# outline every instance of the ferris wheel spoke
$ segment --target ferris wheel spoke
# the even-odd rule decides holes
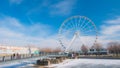
[[[62,33],[69,33],[73,31],[73,29],[68,29],[70,30],[63,30]]]
[[[89,21],[82,27],[80,28],[83,29],[88,25],[90,21]]]
[[[83,34],[85,35],[81,35],[81,37],[84,36],[82,37],[86,36],[88,37],[89,36],[93,36],[95,35]]]
[[[71,27],[68,26],[63,28],[65,29],[63,30],[67,30]]]
[[[81,18],[80,16],[79,18],[77,27],[80,28],[79,25],[80,27]]]
[[[71,28],[73,28],[73,25],[71,25],[71,22],[68,26]]]
[[[87,28],[90,29],[94,27],[92,25],[88,25]],[[85,28],[84,28],[82,29],[87,29]]]
[[[78,18],[77,16],[75,20],[76,26],[75,25],[76,29],[78,29],[77,25],[78,27]]]
[[[75,21],[71,20],[70,21],[71,25],[74,30],[75,28],[74,27],[74,23],[73,22]]]
[[[90,30],[94,27],[92,26],[86,26],[88,27],[81,30],[84,31]]]
[[[68,29],[71,28],[73,28],[73,26],[69,20],[70,23],[66,24],[67,27],[68,25]]]
[[[72,24],[73,22],[74,26],[74,27],[76,31],[77,22],[77,18],[78,17],[74,16]]]
[[[72,28],[75,30],[75,28],[74,21],[71,21]]]
[[[84,25],[86,18],[83,19],[85,20],[81,21],[80,29],[83,25]]]
[[[96,30],[87,30],[89,31],[84,31],[84,33],[96,32],[94,31]]]
[[[73,27],[76,31],[76,21],[74,17],[72,24],[73,22]]]
[[[73,28],[74,27],[71,19],[68,21],[71,28]]]

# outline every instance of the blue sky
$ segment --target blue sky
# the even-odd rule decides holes
[[[91,19],[95,24],[96,25],[99,32],[100,39],[104,40],[105,41],[117,40],[119,41],[120,39],[117,37],[120,37],[119,32],[120,34],[120,1],[118,0],[0,0],[0,27],[1,33],[0,31],[1,42],[3,43],[4,40],[5,44],[7,39],[7,42],[11,42],[11,44],[15,41],[20,40],[17,42],[23,42],[26,40],[30,42],[34,40],[35,41],[40,43],[38,44],[42,44],[47,46],[46,42],[52,44],[51,46],[56,44],[53,43],[57,41],[53,40],[56,39],[56,35],[58,32],[60,26],[64,20],[72,16],[78,15],[85,16]],[[55,38],[53,39],[50,38]],[[43,41],[41,42],[38,41]],[[30,40],[31,39],[33,40]],[[44,40],[45,39],[47,40]],[[21,40],[23,41],[20,41]]]

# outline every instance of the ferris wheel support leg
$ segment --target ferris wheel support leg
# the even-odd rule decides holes
[[[75,34],[72,39],[68,47],[66,47],[65,51],[66,53],[71,46],[76,37],[77,37],[76,34]]]

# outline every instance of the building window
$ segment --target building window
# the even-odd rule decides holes
[[[94,49],[90,49],[90,51],[94,51]]]

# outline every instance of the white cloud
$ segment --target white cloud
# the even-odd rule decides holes
[[[105,24],[101,25],[101,32],[100,30],[101,36],[99,36],[99,42],[103,43],[104,45],[108,45],[106,44],[112,41],[118,41],[119,43],[120,39],[120,17],[115,18],[117,19],[108,20],[104,21],[104,23]]]
[[[104,21],[104,22],[108,24],[119,24],[120,26],[120,17],[119,16],[115,19]]]
[[[66,16],[70,15],[75,7],[76,1],[77,0],[61,0],[57,2],[53,3],[51,1],[47,0],[43,0],[40,4],[39,2],[39,5],[36,6],[27,12],[27,15],[31,16],[32,14],[36,14],[48,12],[46,14],[50,15],[51,16],[58,15],[62,16]],[[47,11],[40,10],[43,9]]]
[[[67,15],[71,14],[71,13],[74,8],[74,7],[76,0],[64,0],[62,1],[61,1],[55,4],[51,5],[50,10],[50,14],[53,15]]]
[[[23,0],[9,0],[10,4],[21,4]]]
[[[40,9],[46,9],[47,8],[48,9],[49,6],[52,5],[50,4],[51,1],[50,0],[44,0],[40,2],[39,4],[36,4],[37,5],[28,11],[26,14],[29,17],[29,15],[35,14],[34,13],[36,14],[37,12],[38,14],[42,12],[46,12],[45,10],[44,11]],[[48,12],[48,11],[47,12]]]
[[[5,38],[10,37],[21,37],[23,35],[25,34],[19,32],[21,30],[25,29],[24,28],[24,27],[20,22],[20,21],[12,17],[6,16],[2,16],[4,17],[0,18],[0,36],[3,37],[7,37]],[[19,31],[18,31],[18,30],[19,30]]]
[[[101,33],[106,36],[106,35],[110,37],[114,37],[112,36],[116,37],[120,37],[120,17],[117,17],[116,19],[104,21],[105,24],[101,26]]]
[[[114,35],[115,36],[120,33],[120,17],[118,17],[115,19],[104,21],[105,24],[101,26],[101,30],[102,28],[101,33],[104,35]]]
[[[26,26],[22,24],[19,20],[13,17],[6,16],[1,18],[0,19],[0,42],[3,46],[3,44],[5,45],[20,46],[27,46],[29,44],[40,47],[53,47],[53,48],[58,46],[57,43],[56,36],[53,36],[53,37],[49,34],[52,32],[52,28],[48,25],[44,24],[40,24],[36,23],[38,24],[33,24],[29,26]],[[49,37],[51,38],[48,38]]]
[[[13,38],[11,37],[17,38],[15,37],[19,38],[23,36],[23,34],[19,33],[17,33],[7,28],[0,28],[0,36],[2,37]]]
[[[52,30],[52,27],[48,26],[50,25],[37,23],[36,24],[32,24],[29,28],[28,26],[29,29],[26,31],[28,31],[34,36],[35,35],[41,37],[47,37],[51,34]]]
[[[120,31],[120,25],[112,25],[106,26],[108,25],[104,26],[106,25],[102,26],[102,34],[107,35],[115,35],[113,36],[119,35]]]
[[[22,24],[19,23],[20,21],[12,17],[6,16],[4,16],[4,17],[0,19],[0,26],[7,26],[5,27],[10,26],[18,27],[22,28],[23,27]]]

